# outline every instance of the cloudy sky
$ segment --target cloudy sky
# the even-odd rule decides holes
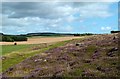
[[[111,30],[118,30],[118,3],[116,2],[75,2],[2,2],[2,12],[0,12],[0,15],[2,15],[2,27],[0,27],[0,32],[10,34],[21,34],[35,32],[48,32],[73,33],[87,33],[85,32],[94,33],[110,33]]]

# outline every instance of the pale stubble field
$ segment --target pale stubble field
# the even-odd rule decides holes
[[[19,44],[34,44],[47,43],[52,43],[56,42],[69,40],[74,39],[82,38],[82,37],[68,36],[64,37],[34,37],[28,38],[28,41],[18,42],[15,43]],[[0,45],[13,45],[14,43],[15,42],[0,42]]]

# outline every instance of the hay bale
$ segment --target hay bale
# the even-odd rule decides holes
[[[17,45],[16,41],[14,44],[15,45]]]

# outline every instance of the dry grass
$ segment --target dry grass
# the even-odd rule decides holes
[[[66,37],[40,37],[28,38],[28,41],[21,42],[17,42],[17,44],[35,44],[46,43],[50,43],[62,41],[74,39],[81,38],[83,37],[76,37],[72,36],[68,36]],[[10,45],[14,44],[14,42],[0,42],[0,45]]]

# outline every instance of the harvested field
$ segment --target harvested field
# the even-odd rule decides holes
[[[40,37],[28,38],[28,41],[21,42],[17,42],[17,44],[35,44],[46,43],[50,43],[62,41],[74,39],[81,38],[83,37],[76,37],[72,36],[68,36],[66,37]],[[13,42],[0,42],[0,45],[13,45],[15,43]]]

